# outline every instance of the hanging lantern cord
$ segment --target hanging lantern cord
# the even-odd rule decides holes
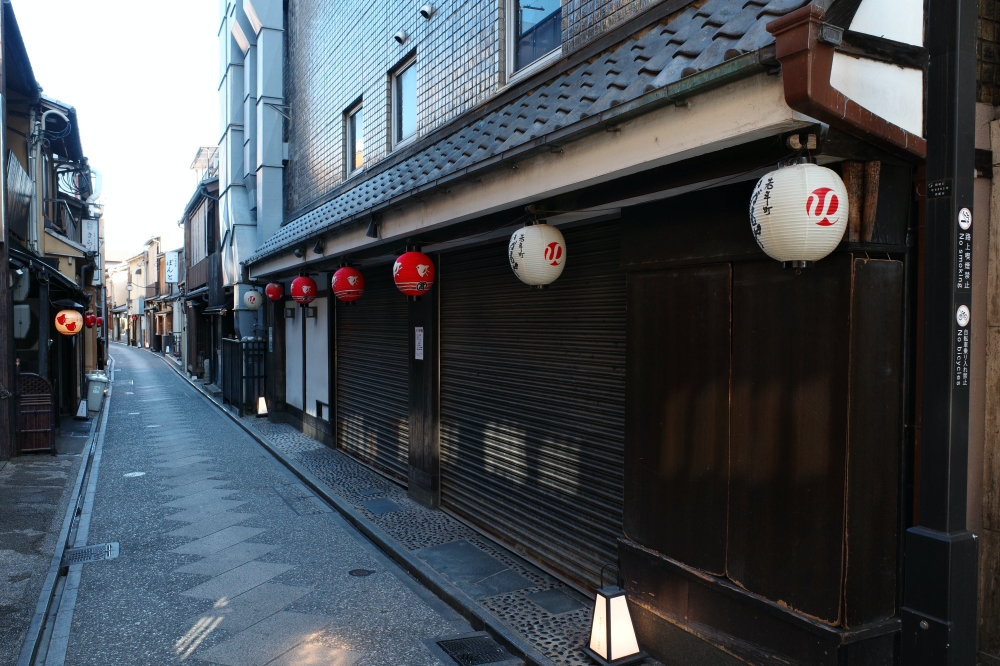
[[[602,566],[600,571],[601,583],[601,588],[605,588],[605,570],[612,567],[616,573],[615,583],[618,587],[622,587],[622,583],[623,583],[619,566],[614,563],[607,563]]]

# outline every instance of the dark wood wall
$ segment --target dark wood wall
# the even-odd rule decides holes
[[[753,663],[889,663],[893,660],[895,625],[902,384],[903,262],[883,250],[876,260],[843,244],[842,249],[806,270],[783,269],[759,250],[750,233],[746,209],[752,182],[704,191],[624,212],[622,262],[628,271],[628,317],[625,508],[621,558],[632,599],[643,611],[678,625]],[[877,239],[884,250],[886,238],[904,238],[887,227],[894,221],[905,226],[906,207],[896,218],[885,212],[880,218],[888,232]]]

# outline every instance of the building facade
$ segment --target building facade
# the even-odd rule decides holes
[[[918,521],[919,381],[916,372],[926,154],[924,5],[916,1],[723,0],[601,3],[532,1],[331,7],[315,0],[226,2],[220,33],[223,112],[218,185],[222,273],[238,339],[268,331],[268,412],[406,486],[413,500],[446,511],[589,595],[599,585],[602,564],[620,563],[641,643],[659,660],[698,663],[891,664],[901,655],[905,532]],[[809,268],[783,268],[755,243],[747,210],[758,178],[796,158],[834,169],[846,184],[851,212],[844,240],[831,255]],[[508,238],[520,228],[544,222],[562,231],[567,254],[563,274],[545,290],[529,289],[512,272]],[[977,512],[992,492],[982,424],[989,418],[985,399],[973,404],[968,497]],[[433,262],[433,288],[415,301],[394,285],[394,260],[409,249],[420,249]],[[330,276],[343,265],[362,271],[365,292],[353,306],[333,297]],[[243,294],[266,283],[281,284],[286,296],[255,312],[244,308]],[[291,299],[291,281],[302,274],[314,278],[319,294],[305,309]],[[701,657],[676,654],[678,630],[705,642]],[[972,395],[987,395],[984,351],[972,373]],[[1000,654],[985,629],[982,653]],[[984,280],[973,284],[973,300],[986,298]],[[998,599],[987,574],[981,598]],[[982,620],[1000,616],[987,602]],[[981,327],[972,343],[985,351]]]

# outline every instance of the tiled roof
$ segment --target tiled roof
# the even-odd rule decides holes
[[[349,190],[283,226],[245,262],[254,263],[345,222],[361,216],[424,187],[459,176],[474,165],[492,162],[504,153],[661,88],[773,43],[773,38],[765,29],[766,24],[806,4],[806,0],[709,0],[699,8],[688,8],[668,22],[661,22],[587,62],[558,75],[518,99],[430,145],[403,162],[368,177]]]

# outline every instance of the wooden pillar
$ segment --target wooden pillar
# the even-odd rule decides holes
[[[268,342],[268,354],[269,364],[267,376],[267,386],[269,417],[274,412],[284,412],[286,408],[286,376],[285,372],[286,356],[284,306],[284,300],[269,301]]]
[[[410,415],[409,432],[410,436],[408,490],[410,498],[432,509],[440,506],[440,480],[439,465],[440,451],[439,428],[439,400],[438,317],[440,284],[442,275],[440,254],[434,257],[438,281],[429,293],[408,303],[409,339],[409,411]]]

